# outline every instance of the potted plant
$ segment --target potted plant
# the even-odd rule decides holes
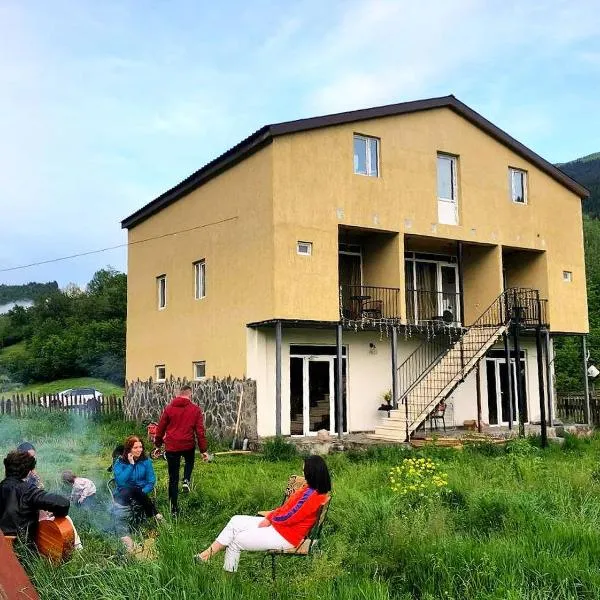
[[[387,390],[382,396],[383,402],[378,409],[378,410],[383,411],[388,411],[388,412],[393,409],[392,402],[392,394],[391,390]]]

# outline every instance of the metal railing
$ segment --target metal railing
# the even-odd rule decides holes
[[[399,376],[412,383],[403,389],[400,401],[404,406],[406,423],[406,435],[408,440],[413,426],[418,422],[424,421],[437,404],[445,399],[476,365],[484,353],[508,327],[512,323],[518,323],[520,327],[543,326],[545,318],[545,303],[539,299],[539,291],[512,287],[498,296],[479,318],[443,351],[438,351],[435,347],[430,350],[421,345],[399,369],[406,371]],[[420,376],[413,375],[416,365],[424,367]],[[412,362],[410,372],[408,361]]]
[[[457,324],[461,322],[460,309],[460,294],[447,292],[416,289],[406,289],[406,303],[407,323],[416,325],[434,321],[445,322],[449,324]]]
[[[340,285],[340,316],[343,321],[362,320],[400,320],[400,289],[387,287],[354,285]]]

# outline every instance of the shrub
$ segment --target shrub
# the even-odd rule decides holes
[[[392,491],[414,503],[438,498],[448,485],[447,474],[439,472],[437,465],[434,461],[424,458],[408,458],[403,460],[402,464],[393,468],[390,472],[390,484]]]
[[[263,457],[270,462],[275,462],[292,460],[297,457],[298,453],[296,446],[290,443],[281,437],[277,437],[265,441],[263,448]]]

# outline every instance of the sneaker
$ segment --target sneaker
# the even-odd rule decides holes
[[[182,491],[185,493],[190,493],[191,491],[191,489],[189,481],[185,480],[184,479],[182,486]]]

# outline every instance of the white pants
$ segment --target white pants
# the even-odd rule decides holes
[[[265,517],[238,515],[232,517],[226,526],[215,540],[226,547],[224,566],[225,571],[233,572],[237,570],[241,550],[249,551],[285,550],[293,548],[292,544],[285,540],[272,526],[260,528],[257,526]]]

